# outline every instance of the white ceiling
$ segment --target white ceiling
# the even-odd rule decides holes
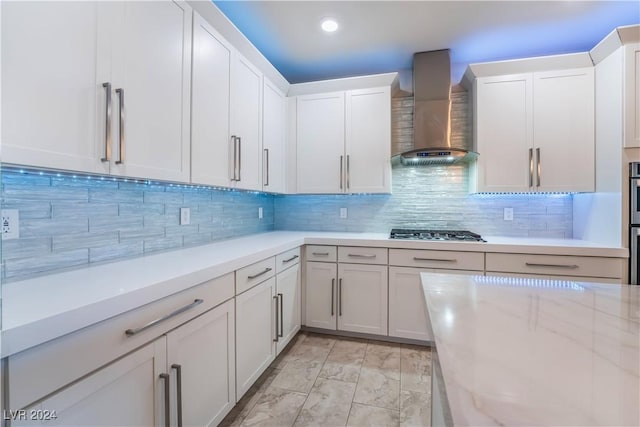
[[[410,69],[414,52],[451,48],[453,81],[458,83],[468,63],[587,51],[617,26],[640,23],[640,4],[639,0],[619,1],[573,1],[213,1],[266,57],[291,83]],[[326,34],[320,28],[321,19],[329,16],[335,18],[341,26],[336,33]]]

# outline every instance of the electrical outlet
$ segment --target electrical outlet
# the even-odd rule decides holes
[[[264,208],[260,207],[258,209],[258,217],[259,219],[263,219],[263,209]]]
[[[513,221],[513,208],[504,208],[504,210],[503,219],[506,221]]]
[[[1,211],[2,223],[2,239],[5,240],[11,239],[15,239],[19,238],[19,210],[15,209],[4,209]]]
[[[342,219],[346,219],[347,217],[347,208],[340,208],[340,218]]]
[[[190,223],[190,208],[180,208],[180,225],[189,225]]]

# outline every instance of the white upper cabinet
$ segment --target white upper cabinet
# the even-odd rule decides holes
[[[184,2],[11,2],[3,5],[2,22],[3,104],[3,161],[17,164],[189,182],[189,106],[191,51],[191,8]]]
[[[587,192],[595,190],[594,91],[594,76],[593,67],[579,68],[476,78],[474,84],[474,106],[475,148],[480,155],[474,168],[476,172],[471,190],[479,192]]]
[[[104,28],[104,3],[94,2],[2,2],[2,162],[92,172],[108,172],[108,163],[99,162],[105,151],[105,117],[106,95],[102,83],[109,79],[110,59],[101,49],[104,39],[98,40],[98,27]]]
[[[585,68],[534,73],[534,93],[533,128],[535,151],[535,187],[537,191],[550,192],[587,192],[595,190],[595,159],[594,108],[595,104],[594,93],[594,69]]]
[[[624,57],[624,110],[624,147],[640,147],[640,43],[634,43],[625,46]]]
[[[344,193],[344,145],[345,115],[344,92],[334,92],[321,94],[298,96],[297,101],[297,193]]]
[[[193,183],[220,186],[231,186],[230,174],[231,170],[229,119],[230,115],[230,68],[232,47],[198,14],[194,12],[193,37],[192,98],[191,149],[191,179]]]
[[[231,61],[231,102],[230,106],[231,120],[231,127],[233,175],[232,180],[237,188],[252,190],[262,190],[262,161],[263,157],[262,146],[262,75],[258,69],[238,53],[233,51]]]
[[[263,191],[279,193],[285,193],[286,151],[286,118],[287,100],[285,95],[272,83],[265,76],[263,87],[263,108],[262,108],[263,120],[262,144],[263,144],[262,187]]]
[[[115,35],[116,43],[112,52],[114,59],[113,84],[116,93],[113,108],[116,125],[111,173],[119,175],[189,182],[190,148],[190,136],[191,30],[192,22],[191,9],[185,2],[165,1],[161,2],[127,2],[117,3],[119,9]]]
[[[391,193],[391,165],[390,161],[391,151],[391,105],[390,86],[372,89],[354,90],[346,92],[346,135],[345,142],[346,164],[346,192],[359,193]]]

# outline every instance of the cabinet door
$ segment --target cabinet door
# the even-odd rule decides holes
[[[399,267],[389,267],[389,336],[421,340],[433,341],[426,308],[426,304],[421,285],[420,273],[435,270]]]
[[[193,44],[191,150],[191,178],[193,183],[230,187],[231,183],[230,178],[231,169],[229,124],[230,116],[229,106],[230,98],[230,66],[232,47],[199,15],[194,11]]]
[[[595,183],[594,103],[594,76],[593,67],[586,68],[538,73],[534,73],[534,143],[536,150],[536,190],[545,192],[558,191],[594,191]]]
[[[263,96],[263,167],[262,190],[270,192],[283,193],[285,190],[285,146],[286,124],[286,97],[268,80],[264,77]]]
[[[165,407],[164,381],[159,375],[166,372],[166,339],[163,337],[124,357],[66,388],[56,393],[30,409],[56,411],[57,418],[42,424],[65,426],[116,426],[165,426]],[[11,426],[36,425],[40,423],[15,420],[11,422]]]
[[[306,299],[305,308],[306,326],[332,330],[336,330],[336,315],[337,267],[336,263],[306,262],[305,287],[305,295]]]
[[[176,373],[179,368],[181,375],[181,384],[175,386],[181,393],[183,424],[189,426],[216,426],[235,404],[235,322],[234,301],[230,300],[180,327],[167,335],[169,369]],[[172,408],[172,414],[175,423],[178,411]]]
[[[388,331],[387,325],[388,289],[388,275],[387,266],[355,264],[339,264],[338,269],[338,330],[367,333],[378,335],[387,335]]]
[[[192,23],[191,9],[185,2],[173,1],[156,2],[119,2],[120,12],[119,19],[114,30],[117,41],[114,50],[114,90],[122,89],[124,93],[115,92],[113,107],[114,117],[114,152],[111,173],[119,175],[189,182],[190,144],[191,27]],[[119,107],[123,100],[123,109]]]
[[[275,308],[276,304],[275,295],[276,278],[274,277],[235,297],[236,299],[236,397],[238,401],[275,358]]]
[[[277,342],[277,353],[281,352],[295,335],[300,328],[301,321],[300,312],[300,301],[301,297],[300,280],[300,266],[297,264],[278,274],[276,279],[277,283],[277,295],[279,298],[279,313],[275,313],[279,318],[279,328],[282,333]]]
[[[480,154],[477,163],[477,192],[510,192],[533,191],[533,129],[532,125],[533,97],[532,74],[523,74],[483,78],[478,78],[475,83],[475,120],[474,124],[476,149]]]
[[[238,174],[235,186],[243,189],[262,190],[262,141],[261,137],[262,75],[252,64],[234,50],[232,56],[231,93],[231,134],[238,138],[237,147],[237,162]]]
[[[297,101],[297,193],[340,193],[344,192],[345,161],[344,156],[345,109],[343,92],[337,92],[316,95],[298,96]]]
[[[624,147],[640,147],[640,44],[636,43],[625,46],[624,74]]]
[[[346,179],[346,191],[353,193],[391,193],[391,165],[390,161],[391,133],[391,103],[390,86],[379,88],[347,91],[346,96]]]
[[[2,162],[101,173],[108,173],[108,163],[103,164],[99,161],[105,150],[106,95],[101,83],[109,81],[109,57],[99,48],[109,37],[102,37],[105,27],[101,12],[107,5],[97,2],[3,2],[2,7]]]

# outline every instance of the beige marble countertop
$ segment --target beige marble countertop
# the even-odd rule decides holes
[[[422,273],[422,282],[450,413],[454,426],[512,425],[599,426],[640,426],[640,286],[602,284],[519,278]]]

